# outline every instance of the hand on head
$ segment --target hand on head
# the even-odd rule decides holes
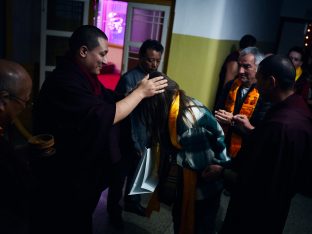
[[[144,98],[145,97],[150,97],[156,94],[158,94],[164,92],[166,87],[168,86],[167,82],[168,82],[163,76],[159,76],[151,79],[149,79],[149,75],[146,75],[141,81],[138,86],[137,89],[141,91]]]

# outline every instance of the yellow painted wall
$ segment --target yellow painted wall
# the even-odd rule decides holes
[[[181,89],[185,90],[187,95],[196,98],[211,109],[213,106],[216,90],[218,83],[220,69],[225,58],[231,51],[233,47],[237,45],[238,41],[227,41],[217,40],[193,36],[178,34],[172,34],[170,52],[167,73],[170,77],[179,83]]]

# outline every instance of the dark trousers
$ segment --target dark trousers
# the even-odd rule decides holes
[[[87,234],[92,234],[93,229],[92,220],[92,216],[103,190],[107,188],[107,177],[99,169],[99,173],[94,179],[83,182],[80,180],[75,180],[75,177],[59,167],[55,167],[55,163],[51,162],[47,164],[41,162],[32,166],[37,176],[37,184],[32,192],[31,213],[31,218],[30,222],[31,234],[49,234],[64,233]]]
[[[120,201],[122,197],[123,186],[125,181],[127,169],[126,159],[125,161],[124,159],[119,162],[115,164],[113,164],[109,181],[109,187],[107,201],[107,209],[108,213],[112,216],[120,216],[122,211],[122,209],[120,205]]]
[[[126,179],[126,184],[124,198],[124,203],[140,203],[141,199],[140,200],[140,195],[129,195],[133,182],[135,174],[140,158],[136,153],[135,155],[131,154],[129,157],[125,157],[119,162],[112,165],[112,168],[109,181],[109,187],[107,201],[107,210],[110,216],[120,216],[122,212],[122,209],[120,205],[120,202],[123,196],[123,187]]]
[[[128,195],[130,192],[134,181],[137,168],[141,158],[142,157],[137,154],[135,154],[131,157],[131,161],[129,162],[129,166],[127,176],[125,191],[124,200],[125,203],[140,203],[141,199],[141,196],[139,195]]]
[[[66,189],[63,187],[53,187],[58,190],[57,192],[46,189],[38,192],[32,207],[31,229],[33,234],[45,233],[46,234],[64,233],[87,234],[92,234],[92,216],[101,194],[101,190],[91,192],[89,191],[84,194],[81,190],[79,191]]]

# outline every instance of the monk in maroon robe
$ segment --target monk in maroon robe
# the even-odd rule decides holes
[[[103,65],[107,62],[108,44],[107,37],[100,29],[90,25],[85,25],[78,28],[69,39],[69,51],[66,57],[58,61],[57,67],[44,82],[40,91],[38,99],[34,108],[34,124],[36,133],[49,133],[54,135],[56,152],[53,157],[41,160],[35,167],[39,182],[33,222],[34,233],[66,233],[85,234],[92,233],[92,214],[99,200],[102,191],[108,186],[121,158],[121,149],[116,147],[120,143],[111,141],[118,140],[118,124],[129,115],[142,99],[164,91],[163,88],[167,86],[165,80],[161,77],[149,80],[146,76],[135,90],[123,99],[111,91],[102,86],[97,77]]]
[[[257,72],[258,88],[264,98],[272,103],[272,107],[268,110],[262,123],[250,132],[249,140],[244,142],[240,152],[234,160],[230,169],[226,169],[215,166],[207,169],[207,174],[221,175],[228,180],[235,170],[237,177],[236,184],[234,184],[229,205],[223,227],[220,233],[225,234],[230,233],[251,234],[278,234],[283,232],[292,198],[297,193],[312,194],[312,175],[311,171],[312,161],[312,115],[303,98],[294,92],[295,70],[291,62],[286,56],[273,55],[264,59],[260,64]],[[235,123],[244,127],[244,118],[238,115],[234,117]]]

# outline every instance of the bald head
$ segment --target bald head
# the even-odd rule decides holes
[[[28,73],[23,67],[16,63],[11,61],[0,59],[0,127],[4,127],[8,125],[11,121],[15,119],[18,114],[26,107],[26,103],[29,101],[32,88],[32,81]]]
[[[288,57],[281,55],[272,55],[267,57],[259,64],[258,71],[260,73],[265,77],[273,76],[278,82],[279,88],[283,90],[288,90],[293,88],[295,81],[296,72],[294,66]]]
[[[21,93],[19,92],[27,91],[31,90],[32,81],[29,75],[25,69],[20,65],[14,62],[6,60],[0,59],[0,90],[5,90],[15,95],[17,95]]]

